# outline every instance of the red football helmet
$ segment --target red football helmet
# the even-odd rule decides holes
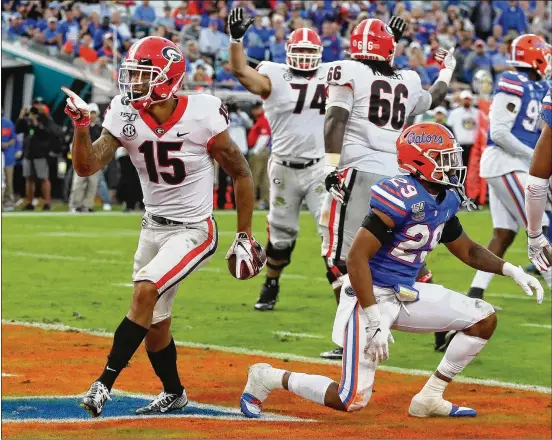
[[[462,149],[457,142],[452,133],[447,128],[440,124],[432,122],[424,122],[410,126],[402,132],[396,142],[398,157],[399,168],[422,179],[431,182],[458,187],[462,187],[466,177],[466,168],[462,162]]]
[[[293,69],[301,71],[309,71],[318,69],[321,62],[323,47],[319,35],[313,30],[306,28],[300,28],[291,33],[285,46],[286,54],[286,64]],[[309,52],[304,52],[305,48]]]
[[[161,37],[153,36],[140,39],[131,46],[120,68],[118,80],[120,92],[135,109],[144,109],[151,105],[168,99],[176,93],[181,87],[185,72],[185,59],[179,47],[171,41]]]
[[[358,60],[366,60],[385,61],[392,65],[393,62],[396,44],[393,32],[384,22],[378,19],[365,19],[354,28],[350,40],[350,58]]]
[[[533,34],[526,34],[518,37],[511,43],[511,59],[508,64],[518,67],[526,67],[531,68],[538,72],[541,77],[548,77],[552,71],[552,47],[540,36]]]

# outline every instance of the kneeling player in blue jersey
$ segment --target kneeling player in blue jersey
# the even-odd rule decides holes
[[[348,278],[343,286],[333,331],[333,341],[344,347],[342,376],[340,384],[326,377],[276,369],[267,364],[256,364],[250,367],[248,378],[240,403],[242,412],[249,417],[260,417],[262,404],[272,390],[284,388],[299,396],[340,411],[358,411],[367,405],[370,400],[377,364],[389,358],[388,341],[394,342],[389,329],[420,333],[455,330],[459,332],[448,347],[442,360],[421,391],[412,398],[409,414],[418,417],[441,416],[476,416],[476,410],[458,406],[444,399],[443,392],[452,379],[466,367],[488,342],[497,325],[496,315],[491,305],[482,300],[471,298],[439,285],[415,283],[416,276],[427,255],[440,243],[445,244],[451,253],[464,263],[476,269],[511,277],[528,295],[536,294],[538,304],[543,301],[543,289],[537,280],[470,239],[464,232],[456,214],[465,198],[463,186],[466,168],[462,163],[462,151],[450,131],[437,123],[420,123],[407,128],[397,140],[399,167],[410,174],[380,180],[372,188],[370,210],[356,236],[347,258]]]

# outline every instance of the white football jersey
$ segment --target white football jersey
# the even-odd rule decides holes
[[[149,113],[144,110],[137,111],[121,102],[121,95],[115,96],[106,112],[103,127],[119,140],[130,156],[132,162],[138,171],[143,193],[146,212],[172,220],[192,223],[201,221],[212,215],[214,174],[213,161],[209,153],[210,140],[228,127],[228,114],[220,99],[207,94],[198,94],[178,97],[178,103],[172,116],[163,124],[158,124]]]
[[[321,64],[311,77],[305,77],[293,74],[289,67],[285,64],[270,62],[261,62],[257,68],[260,73],[268,77],[271,82],[271,94],[263,100],[263,106],[272,131],[272,154],[281,160],[308,160],[323,157],[325,152],[324,147],[324,135],[323,131],[326,99],[325,86],[328,64]]]
[[[384,76],[375,72],[369,67],[356,60],[336,61],[330,65],[327,84],[332,85],[349,86],[353,91],[354,104],[346,126],[339,169],[352,168],[362,171],[388,176],[400,174],[397,162],[396,141],[403,129],[409,115],[422,113],[428,110],[432,102],[431,95],[422,88],[420,77],[414,70],[397,70],[393,76]]]

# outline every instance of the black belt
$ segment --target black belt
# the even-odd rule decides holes
[[[322,159],[318,158],[317,159],[313,159],[305,163],[294,162],[286,161],[278,161],[276,162],[281,164],[281,165],[295,169],[304,169],[309,167],[317,163]]]
[[[150,215],[150,218],[157,223],[161,225],[166,225],[170,226],[177,225],[184,225],[184,223],[182,222],[175,221],[158,216],[152,215]]]

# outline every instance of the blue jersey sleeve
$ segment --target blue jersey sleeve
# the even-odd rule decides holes
[[[523,95],[524,89],[523,83],[517,75],[513,72],[506,72],[499,76],[495,89],[495,93],[505,93],[520,97],[524,96]]]
[[[549,89],[548,92],[543,100],[542,105],[541,113],[541,117],[552,129],[552,89]]]
[[[397,188],[390,181],[390,179],[382,179],[371,187],[371,194],[370,207],[379,210],[391,218],[394,222],[396,226],[402,225],[404,222],[408,212],[402,196]]]

